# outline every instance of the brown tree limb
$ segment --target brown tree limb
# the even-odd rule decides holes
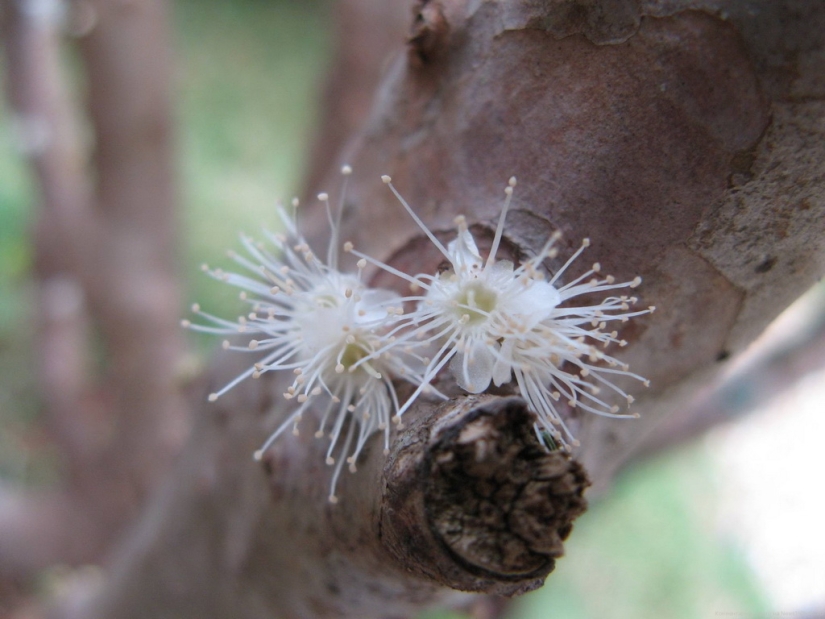
[[[76,449],[76,441],[66,435],[73,429],[81,393],[88,387],[84,371],[87,362],[75,344],[85,339],[85,317],[83,293],[76,275],[85,259],[84,250],[94,236],[88,212],[90,190],[85,175],[85,160],[60,65],[58,25],[60,17],[56,12],[40,11],[31,3],[7,1],[4,5],[4,40],[8,66],[6,85],[13,113],[19,149],[30,161],[37,181],[42,205],[35,228],[36,266],[41,283],[39,296],[41,344],[41,385],[52,423],[60,428],[56,435],[66,438],[66,447],[70,453]],[[72,363],[59,364],[52,360],[53,353],[71,356]]]
[[[640,423],[618,423],[584,415],[573,421],[586,447],[581,453],[597,487],[606,487],[615,469],[658,420],[683,407],[697,387],[713,375],[716,359],[737,353],[786,306],[809,287],[823,271],[822,203],[819,197],[821,88],[815,51],[823,42],[816,30],[824,16],[812,7],[772,3],[757,11],[746,10],[734,1],[711,7],[686,3],[643,6],[619,41],[613,37],[627,15],[598,3],[565,14],[562,4],[484,3],[471,9],[460,3],[436,2],[451,33],[429,64],[399,62],[379,91],[358,156],[349,161],[355,169],[353,204],[370,205],[369,229],[356,216],[343,235],[364,251],[408,268],[428,267],[413,223],[402,215],[373,177],[388,171],[431,228],[449,234],[455,214],[473,212],[475,221],[494,223],[503,179],[514,173],[520,180],[507,233],[514,245],[529,254],[556,228],[565,234],[568,255],[584,235],[592,239],[592,258],[618,277],[643,276],[642,299],[666,310],[623,331],[630,344],[623,357],[655,386],[635,408],[644,417]],[[808,43],[804,53],[798,50],[800,36]]]
[[[144,0],[140,2],[92,2],[97,15],[95,27],[79,43],[87,73],[91,118],[95,133],[96,209],[103,229],[96,245],[96,267],[86,280],[88,293],[107,345],[110,362],[108,377],[117,412],[117,448],[110,465],[126,467],[137,502],[154,486],[168,468],[188,430],[188,410],[181,393],[178,376],[185,349],[177,318],[181,303],[176,260],[177,223],[175,207],[176,197],[171,90],[172,55],[166,3],[161,0]]]
[[[646,438],[635,457],[648,457],[700,436],[713,427],[738,420],[754,409],[777,399],[809,374],[825,366],[825,315],[822,311],[823,290],[821,286],[808,295],[807,312],[800,308],[791,315],[784,315],[769,328],[770,334],[766,332],[746,353],[742,355],[716,384],[710,385],[692,401],[684,411],[663,420]]]
[[[0,569],[29,573],[55,562],[87,562],[99,560],[170,464],[186,433],[188,409],[176,377],[184,349],[177,322],[180,304],[175,265],[174,169],[172,159],[169,43],[163,2],[105,3],[93,8],[95,26],[83,44],[96,149],[96,188],[92,187],[85,146],[79,138],[78,115],[67,87],[61,60],[61,3],[5,2],[4,40],[8,61],[8,90],[25,154],[29,156],[42,201],[36,233],[36,264],[40,282],[39,317],[40,376],[48,423],[68,470],[65,492],[31,499],[11,493],[2,503],[8,513],[0,513]],[[103,332],[109,366],[105,380],[98,384],[89,367],[89,311]],[[27,514],[26,506],[42,507],[45,500],[50,507],[48,514]],[[29,547],[28,557],[17,552]]]
[[[36,267],[39,282],[37,300],[39,385],[44,399],[46,424],[70,467],[71,491],[56,496],[27,497],[14,493],[4,495],[0,512],[0,554],[3,571],[25,574],[47,566],[59,557],[80,558],[68,549],[72,534],[86,552],[79,557],[86,560],[101,549],[86,527],[79,527],[73,534],[67,526],[78,519],[66,517],[79,511],[77,491],[84,486],[79,477],[85,474],[93,429],[83,413],[91,386],[87,358],[88,319],[83,289],[78,274],[84,271],[87,258],[86,250],[95,238],[94,220],[88,217],[90,189],[85,176],[85,160],[60,63],[58,26],[60,19],[56,13],[38,12],[33,4],[6,1],[4,8],[4,44],[8,66],[6,86],[15,116],[20,150],[29,158],[40,193],[41,204],[35,229]]]
[[[450,590],[459,589],[511,594],[539,586],[562,551],[561,541],[570,533],[570,522],[585,509],[581,493],[588,483],[581,467],[562,452],[546,453],[539,445],[533,430],[534,417],[519,398],[488,396],[462,398],[441,405],[423,404],[410,412],[387,457],[374,444],[353,474],[345,474],[338,487],[346,499],[335,505],[327,503],[329,476],[321,473],[326,445],[308,433],[277,444],[265,459],[266,476],[249,457],[237,461],[236,453],[250,454],[250,436],[260,424],[256,416],[236,414],[239,410],[264,412],[271,405],[272,382],[263,380],[255,383],[256,389],[231,392],[209,409],[155,511],[124,551],[126,557],[93,605],[80,608],[77,617],[190,617],[253,616],[257,612],[286,617],[405,617],[434,604],[466,603],[474,600]],[[213,459],[215,447],[227,456],[219,466]]]
[[[602,490],[660,419],[681,409],[694,390],[715,373],[717,357],[737,352],[823,272],[823,152],[825,8],[809,3],[781,2],[463,2],[424,2],[409,57],[399,56],[386,75],[348,162],[355,168],[342,235],[364,251],[413,272],[433,270],[440,261],[377,178],[388,172],[433,231],[451,238],[455,215],[465,213],[480,235],[494,225],[504,183],[512,173],[520,178],[506,235],[511,253],[531,255],[556,228],[566,234],[561,260],[586,236],[592,238],[591,258],[618,277],[644,276],[643,299],[661,309],[623,330],[629,345],[620,355],[653,384],[636,405],[640,422],[608,420],[570,410],[563,412],[583,444],[575,455]],[[431,468],[429,480],[391,483],[394,465],[418,431],[438,428],[429,403],[420,403],[407,429],[396,434],[387,461],[373,447],[356,474],[341,481],[339,505],[326,504],[329,474],[322,464],[321,447],[308,436],[280,439],[269,455],[268,481],[247,457],[278,422],[262,416],[279,392],[271,383],[250,381],[205,411],[176,474],[122,550],[108,584],[76,617],[204,617],[281,615],[286,617],[399,616],[452,598],[451,588],[512,593],[537,583],[517,567],[515,582],[507,562],[478,574],[485,547],[509,548],[483,527],[485,509],[456,492],[441,508],[421,508],[414,496],[446,476]],[[460,459],[460,442],[441,452],[435,442],[434,453]],[[218,385],[238,370],[211,375]],[[433,542],[436,530],[451,552]],[[552,551],[554,539],[538,542]]]

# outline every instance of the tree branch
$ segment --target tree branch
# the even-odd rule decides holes
[[[170,56],[164,3],[155,1],[93,5],[95,26],[82,45],[86,64],[96,148],[96,190],[91,187],[86,151],[78,136],[78,120],[62,69],[59,30],[62,4],[21,0],[4,2],[9,94],[16,116],[23,152],[29,156],[42,201],[36,232],[39,326],[40,378],[48,422],[69,471],[63,497],[48,496],[54,514],[73,515],[63,519],[22,512],[26,505],[43,506],[39,497],[3,501],[10,511],[0,515],[0,548],[5,570],[36,570],[51,563],[99,560],[105,549],[137,512],[146,496],[169,467],[188,430],[188,411],[177,376],[184,349],[178,323],[180,303],[175,267],[175,221],[169,81]],[[88,309],[103,331],[110,374],[98,385],[88,362],[90,346]],[[28,557],[20,557],[16,551],[25,539],[33,544]]]
[[[823,295],[821,290],[808,295],[807,310],[801,309],[780,317],[747,352],[739,357],[717,384],[710,385],[692,401],[688,407],[678,415],[673,415],[663,420],[646,438],[635,457],[647,457],[698,437],[717,425],[734,422],[754,409],[778,398],[808,374],[825,366],[825,315],[821,311]]]
[[[188,413],[177,379],[184,348],[177,317],[182,305],[175,261],[177,235],[170,84],[172,61],[166,2],[160,0],[122,3],[96,2],[97,24],[81,42],[81,52],[88,74],[90,111],[95,132],[96,206],[103,228],[96,247],[97,267],[85,278],[90,299],[104,334],[110,357],[110,385],[117,404],[118,444],[112,466],[126,466],[137,499],[145,495],[167,469],[188,431]]]
[[[339,0],[335,5],[332,17],[336,50],[322,96],[321,122],[315,134],[304,185],[308,196],[318,192],[325,174],[335,167],[340,154],[349,152],[357,147],[358,132],[369,112],[374,92],[383,74],[391,64],[393,57],[399,50],[399,44],[409,27],[411,8],[409,2],[382,2],[374,0]]]
[[[457,589],[509,594],[538,587],[552,569],[575,517],[585,509],[582,493],[588,482],[582,468],[562,452],[546,453],[539,445],[533,430],[534,417],[519,398],[488,396],[462,398],[442,405],[424,404],[411,411],[386,457],[374,442],[355,473],[343,475],[338,487],[345,499],[335,505],[328,504],[329,468],[322,465],[326,445],[309,434],[278,443],[265,459],[266,476],[249,457],[237,461],[236,453],[250,454],[250,432],[259,420],[237,411],[266,410],[270,405],[271,381],[260,380],[254,393],[242,389],[222,397],[201,421],[174,479],[153,511],[158,519],[146,519],[94,608],[82,607],[78,617],[160,617],[251,616],[255,608],[283,617],[406,617],[427,605],[473,601],[450,590]],[[217,445],[230,459],[215,467],[214,450]]]
[[[85,271],[96,232],[89,208],[90,189],[85,177],[85,161],[60,64],[58,26],[59,15],[27,2],[4,2],[3,37],[7,59],[7,90],[14,116],[20,152],[28,157],[40,191],[40,203],[34,235],[36,272],[38,280],[37,304],[39,385],[44,398],[46,423],[68,465],[71,491],[50,497],[28,497],[4,493],[0,508],[0,569],[16,574],[32,573],[62,558],[87,560],[101,549],[96,537],[89,537],[88,526],[69,530],[70,523],[77,524],[77,518],[65,516],[79,512],[79,496],[89,489],[83,482],[95,433],[94,420],[85,414],[92,386],[87,355],[88,317],[80,273]]]
[[[423,3],[409,55],[397,59],[383,79],[369,116],[347,161],[355,168],[341,235],[365,252],[412,272],[433,272],[440,259],[377,178],[387,172],[431,229],[451,239],[454,216],[465,213],[479,236],[497,219],[503,185],[512,173],[520,178],[505,236],[513,255],[532,255],[557,228],[564,233],[561,261],[586,237],[593,239],[589,256],[619,278],[643,275],[642,297],[661,311],[633,322],[621,335],[630,343],[620,356],[653,383],[635,407],[643,419],[623,422],[565,409],[565,421],[582,441],[575,455],[601,490],[660,420],[682,409],[694,390],[717,371],[716,359],[739,351],[823,273],[825,146],[821,119],[825,113],[825,6],[795,2],[539,3],[525,1],[468,3],[444,0]],[[343,478],[337,507],[325,503],[330,473],[322,466],[322,447],[308,436],[280,439],[268,457],[268,480],[246,457],[279,422],[264,416],[281,390],[264,381],[248,381],[202,412],[201,422],[174,477],[124,548],[104,592],[78,616],[99,618],[260,616],[270,614],[290,617],[401,616],[436,603],[457,602],[450,588],[513,593],[536,585],[558,551],[552,529],[536,526],[558,503],[580,509],[575,492],[585,481],[574,461],[559,487],[517,512],[526,514],[490,537],[500,517],[485,498],[487,467],[473,464],[472,454],[485,454],[499,426],[494,422],[472,429],[473,409],[467,412],[466,444],[460,430],[440,432],[441,415],[463,410],[460,396],[434,416],[434,405],[420,402],[406,429],[396,433],[386,462],[373,442],[357,474]],[[490,474],[505,489],[544,483],[542,459],[513,461],[506,448],[500,456],[514,476],[500,479],[497,465]],[[322,233],[324,214],[318,210],[304,219]],[[214,372],[209,380],[218,385],[241,370]],[[517,444],[521,431],[512,430],[500,445]],[[503,427],[521,414],[510,409]]]
[[[592,239],[592,259],[618,278],[643,277],[642,301],[663,311],[630,325],[621,336],[630,343],[620,356],[654,385],[634,407],[643,420],[627,423],[574,414],[571,419],[585,447],[580,453],[597,488],[606,488],[614,472],[659,420],[684,408],[697,388],[713,375],[721,358],[738,353],[782,310],[814,283],[823,271],[823,205],[818,196],[822,156],[820,66],[813,51],[824,44],[818,29],[825,15],[807,4],[801,13],[787,3],[764,3],[762,11],[750,12],[737,2],[724,3],[725,19],[686,2],[641,10],[618,41],[614,32],[628,15],[595,3],[583,13],[566,13],[530,2],[483,3],[471,10],[458,3],[434,2],[441,17],[432,20],[442,44],[427,52],[428,62],[413,48],[415,62],[399,59],[380,88],[357,155],[348,160],[355,170],[350,200],[362,210],[346,222],[342,236],[370,255],[389,259],[400,268],[427,271],[438,258],[424,256],[414,223],[404,217],[375,177],[387,172],[431,229],[450,235],[454,215],[473,212],[473,220],[493,227],[502,185],[512,173],[520,179],[506,235],[517,251],[534,253],[554,229],[564,232],[562,258],[571,253],[583,236]],[[796,48],[800,35],[811,43],[801,60]]]

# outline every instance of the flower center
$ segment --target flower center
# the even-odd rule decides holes
[[[347,343],[340,358],[340,362],[347,370],[367,355],[366,351],[355,343]]]
[[[495,309],[498,296],[496,292],[488,288],[479,282],[471,282],[463,287],[459,292],[454,299],[458,305],[457,309],[460,315],[469,317],[467,323],[472,325],[481,323],[487,319],[489,313]]]
[[[337,297],[332,294],[322,294],[315,297],[315,302],[319,307],[328,308],[336,308],[340,306],[340,301]]]

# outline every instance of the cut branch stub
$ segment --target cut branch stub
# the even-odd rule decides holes
[[[520,397],[467,397],[457,405],[452,402],[439,409],[436,422],[411,428],[387,462],[384,508],[381,521],[383,543],[411,569],[443,585],[462,590],[511,595],[539,587],[563,553],[562,541],[570,534],[573,520],[587,509],[583,491],[590,484],[582,466],[563,451],[548,452],[541,447],[533,431],[534,416]]]

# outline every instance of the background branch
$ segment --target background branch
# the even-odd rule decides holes
[[[35,234],[39,319],[39,374],[48,424],[68,471],[64,490],[33,497],[15,491],[4,496],[0,510],[0,568],[27,575],[56,562],[74,564],[98,560],[138,510],[146,495],[168,468],[187,431],[187,409],[176,378],[184,348],[178,327],[179,289],[175,269],[175,222],[169,82],[170,59],[165,9],[163,2],[82,5],[95,26],[83,43],[96,151],[93,188],[86,149],[79,137],[79,115],[73,105],[61,60],[61,5],[22,0],[3,4],[8,90],[23,152],[29,156],[42,201]],[[89,358],[93,345],[89,315],[103,332],[107,363],[102,377],[94,377]]]
[[[19,147],[29,158],[39,189],[42,208],[38,212],[34,238],[38,284],[39,379],[45,406],[45,418],[51,433],[69,465],[71,490],[36,498],[12,492],[4,496],[0,513],[0,554],[3,571],[32,573],[59,559],[88,559],[101,549],[86,527],[77,527],[77,517],[66,517],[76,512],[88,489],[81,480],[88,462],[90,437],[93,431],[84,412],[91,387],[87,355],[88,319],[80,276],[88,263],[87,248],[95,241],[94,222],[89,216],[89,188],[85,174],[85,160],[60,63],[59,14],[37,11],[33,3],[5,2],[4,8],[4,39],[7,62],[7,90],[15,117]],[[80,556],[68,549],[72,536],[79,542]]]
[[[357,148],[358,132],[371,107],[376,87],[400,50],[400,43],[409,31],[415,8],[410,2],[379,2],[375,0],[340,0],[334,3],[333,16],[335,53],[324,85],[319,125],[315,133],[304,183],[308,196],[318,192],[328,171],[337,167],[342,156],[346,159],[349,152]]]
[[[116,443],[109,465],[128,469],[122,473],[132,486],[133,500],[139,502],[166,471],[188,430],[187,408],[181,394],[178,379],[184,348],[177,317],[181,304],[176,258],[177,224],[170,79],[173,65],[166,3],[161,0],[146,0],[126,3],[95,2],[96,26],[79,42],[88,80],[89,109],[95,134],[96,210],[102,229],[95,249],[96,267],[86,278],[89,297],[103,334],[109,356],[109,383],[117,416]]]
[[[667,417],[648,435],[639,449],[638,458],[654,455],[697,437],[719,424],[730,423],[746,415],[756,407],[779,398],[807,375],[825,366],[825,316],[821,311],[823,291],[821,285],[803,298],[803,302],[782,315],[747,352],[742,355],[712,384],[706,386],[680,414]]]

